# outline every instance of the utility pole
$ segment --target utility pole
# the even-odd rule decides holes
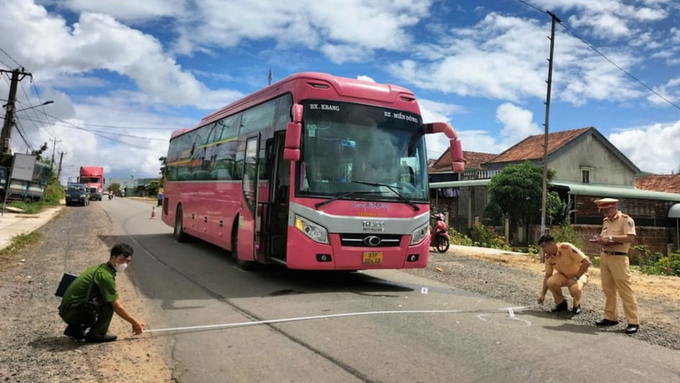
[[[51,140],[53,143],[53,150],[51,162],[52,162],[52,166],[54,167],[55,155],[56,144],[62,140],[55,138]]]
[[[548,164],[549,124],[552,77],[555,34],[555,29],[556,23],[561,23],[561,20],[555,15],[549,11],[546,12],[551,16],[552,20],[551,26],[550,45],[549,67],[548,72],[546,106],[544,128],[545,126],[544,141],[543,170],[542,189],[541,229],[541,236],[545,234],[546,229],[547,187]]]
[[[60,182],[60,177],[62,169],[63,156],[67,153],[61,152],[60,154],[60,158],[59,163],[57,175],[57,181]]]
[[[1,141],[2,154],[11,154],[10,146],[12,129],[14,122],[16,107],[15,107],[17,87],[18,82],[28,75],[31,76],[31,74],[24,71],[24,68],[9,71],[0,69],[0,73],[11,73],[10,88],[8,99],[6,106],[6,111],[4,123],[1,134],[2,143]]]

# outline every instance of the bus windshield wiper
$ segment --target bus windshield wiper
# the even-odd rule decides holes
[[[415,211],[419,211],[420,209],[418,206],[398,192],[396,188],[391,186],[387,184],[370,182],[360,181],[352,181],[350,182],[356,183],[363,184],[371,186],[380,187],[380,186],[388,188],[391,191],[401,200],[403,201],[412,207]]]
[[[365,194],[381,194],[381,192],[377,191],[366,191],[356,190],[341,195],[330,198],[322,202],[315,204],[315,208],[317,209],[325,205],[335,201],[341,199],[348,197],[352,195],[360,193]]]

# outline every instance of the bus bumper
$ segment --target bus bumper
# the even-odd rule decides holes
[[[315,242],[293,227],[289,232],[289,237],[286,261],[288,268],[293,269],[320,270],[347,270],[380,269],[426,268],[429,260],[429,236],[422,242],[413,246],[409,246],[410,236],[403,235],[398,247],[349,247],[340,245],[340,236],[336,234],[329,234],[330,245]]]

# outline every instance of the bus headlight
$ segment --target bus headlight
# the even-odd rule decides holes
[[[300,216],[296,215],[295,218],[295,225],[297,229],[298,229],[310,238],[316,242],[325,244],[329,244],[328,238],[328,234],[327,230],[323,227]]]
[[[416,245],[420,243],[428,236],[429,232],[429,227],[427,223],[413,231],[411,235],[410,245]]]

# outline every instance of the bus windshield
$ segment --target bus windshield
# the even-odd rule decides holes
[[[346,195],[343,199],[365,199],[389,201],[409,200],[422,203],[428,201],[428,187],[426,167],[427,159],[421,117],[416,114],[386,108],[335,101],[311,100],[302,103],[304,107],[303,135],[301,160],[297,165],[298,180],[296,190],[299,196],[330,198]]]

